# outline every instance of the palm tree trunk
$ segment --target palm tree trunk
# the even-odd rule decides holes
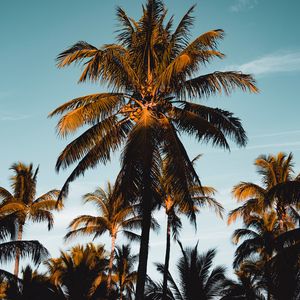
[[[169,266],[170,252],[170,248],[171,222],[171,217],[168,213],[167,224],[167,228],[166,243],[166,247],[165,260],[163,278],[163,287],[162,300],[166,300],[167,298],[167,288],[168,276]]]
[[[18,276],[19,271],[20,257],[20,251],[18,248],[16,251],[15,263],[14,270],[14,275],[17,276]],[[18,232],[17,241],[21,241],[22,240],[23,230],[23,224],[19,223],[18,228]]]
[[[145,197],[143,197],[142,210],[142,227],[140,247],[139,256],[139,261],[137,279],[136,292],[136,296],[135,300],[144,300],[144,290],[146,279],[147,270],[148,252],[149,238],[150,234],[151,216],[151,206],[152,208],[151,202],[152,198],[150,193],[144,192]]]
[[[116,235],[112,235],[111,244],[111,251],[109,263],[109,271],[107,285],[109,291],[111,287],[111,282],[112,272],[114,256],[115,246]]]
[[[122,283],[120,283],[120,295],[119,300],[123,300],[123,292],[124,288]]]

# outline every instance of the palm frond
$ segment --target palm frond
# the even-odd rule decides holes
[[[97,48],[83,41],[79,41],[68,49],[64,51],[57,56],[58,67],[63,67],[69,65],[74,62],[80,62],[85,59],[88,58],[92,57],[98,52]]]
[[[0,244],[0,258],[2,262],[8,262],[14,260],[17,252],[19,253],[20,257],[25,258],[27,257],[31,259],[36,264],[40,263],[42,261],[47,258],[48,254],[48,253],[47,249],[42,246],[38,241],[9,241],[11,242],[7,242]]]
[[[252,76],[232,71],[228,71],[226,72],[216,72],[200,76],[183,82],[181,87],[179,88],[178,95],[179,99],[184,99],[188,98],[192,99],[200,97],[208,97],[214,94],[222,92],[222,89],[226,94],[230,94],[235,88],[239,88],[244,91],[248,90],[251,92],[257,93],[259,91],[255,85],[255,81]]]

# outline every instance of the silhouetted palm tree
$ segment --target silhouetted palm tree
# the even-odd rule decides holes
[[[18,254],[20,258],[29,258],[36,264],[40,263],[43,260],[48,256],[48,252],[39,242],[34,240],[28,241],[7,241],[7,239],[14,239],[17,231],[18,222],[17,217],[13,214],[5,216],[0,216],[0,262],[5,263],[9,262],[15,259],[16,255]],[[0,269],[0,277],[9,279],[17,277],[8,272],[4,270]]]
[[[69,183],[90,168],[110,160],[111,153],[123,146],[122,167],[117,181],[120,193],[124,195],[123,199],[131,200],[142,199],[143,220],[138,273],[137,292],[136,300],[142,300],[147,268],[148,249],[152,202],[158,185],[160,156],[168,157],[169,163],[166,171],[172,176],[171,184],[185,197],[189,197],[188,187],[196,182],[200,183],[184,147],[178,135],[179,132],[188,134],[202,141],[211,141],[213,145],[229,148],[226,137],[232,138],[238,145],[243,146],[246,142],[246,136],[240,121],[231,112],[194,103],[196,99],[213,95],[222,91],[229,95],[235,88],[257,92],[252,76],[233,71],[215,72],[199,76],[199,71],[214,58],[223,58],[224,55],[217,50],[217,42],[223,38],[223,30],[218,29],[207,32],[190,41],[189,37],[193,19],[192,14],[194,7],[189,9],[173,32],[172,29],[173,18],[166,22],[166,10],[162,0],[148,0],[143,9],[143,16],[137,21],[127,16],[121,8],[116,9],[120,28],[116,44],[109,44],[97,48],[85,42],[78,42],[58,56],[58,67],[64,67],[76,62],[85,62],[85,68],[80,78],[81,82],[88,80],[102,82],[110,88],[109,92],[90,95],[74,99],[62,105],[53,111],[50,116],[63,114],[58,124],[58,131],[61,136],[67,136],[86,124],[91,127],[68,145],[59,156],[56,166],[57,170],[78,162],[62,189],[62,196],[67,192]]]
[[[108,232],[111,238],[111,251],[109,265],[108,284],[108,288],[110,288],[111,278],[115,248],[115,244],[118,234],[121,233],[131,240],[139,239],[139,235],[133,232],[132,229],[137,229],[141,227],[141,216],[136,214],[133,206],[124,206],[124,201],[119,197],[115,197],[113,190],[113,186],[108,182],[106,191],[99,187],[95,192],[84,195],[85,203],[93,203],[99,211],[99,215],[97,216],[83,215],[76,218],[70,223],[69,228],[70,230],[65,237],[65,239],[73,238],[79,235],[92,235],[96,238],[107,232]],[[159,226],[153,218],[152,221],[152,228],[156,230]]]
[[[169,272],[168,276],[169,286],[167,293],[167,299],[174,300],[205,300],[214,299],[220,295],[225,278],[225,271],[224,267],[218,266],[212,268],[216,251],[213,249],[201,255],[198,252],[197,245],[191,249],[183,249],[181,245],[182,255],[178,262],[177,267],[179,279],[178,284]],[[153,300],[162,298],[162,284],[152,281],[150,278],[146,287],[145,299]],[[163,273],[164,267],[162,264],[157,264],[157,268],[160,273]]]
[[[249,217],[245,222],[245,228],[235,230],[232,237],[233,244],[238,244],[242,238],[244,241],[237,247],[235,254],[235,258],[233,264],[234,268],[236,268],[244,261],[252,257],[257,254],[264,262],[268,262],[274,255],[284,241],[280,241],[284,235],[281,235],[280,227],[280,223],[276,213],[277,212],[273,211],[269,213],[265,212],[262,216],[258,215]],[[290,223],[289,229],[293,228],[294,224]]]
[[[67,299],[61,289],[50,283],[49,278],[44,274],[40,274],[32,270],[30,266],[27,266],[22,272],[22,279],[15,278],[8,281],[8,285],[5,292],[5,298],[3,299],[12,300],[65,300]]]
[[[113,277],[113,282],[117,285],[118,293],[119,294],[118,299],[122,300],[123,299],[130,300],[134,299],[134,292],[135,288],[134,288],[137,278],[137,273],[135,267],[135,265],[138,259],[138,255],[131,255],[131,247],[128,245],[122,245],[122,247],[117,246],[115,250],[115,259]]]
[[[169,269],[169,264],[171,245],[171,234],[174,240],[178,239],[182,224],[179,215],[184,215],[196,226],[196,214],[200,212],[200,208],[207,206],[213,208],[219,216],[222,216],[223,207],[213,198],[215,191],[212,187],[192,186],[190,190],[191,199],[194,203],[186,202],[187,199],[182,199],[182,195],[177,193],[177,191],[172,189],[173,187],[168,185],[169,179],[165,169],[166,161],[162,161],[162,166],[160,182],[160,196],[162,199],[162,204],[165,210],[167,217],[166,244],[165,261],[164,265],[163,284],[163,291],[162,300],[167,300],[167,281]],[[200,156],[197,156],[193,161],[197,160]]]
[[[234,272],[237,278],[237,281],[230,279],[226,279],[224,282],[224,286],[221,292],[222,296],[220,300],[265,300],[264,291],[265,285],[264,287],[263,275],[261,269],[257,268],[256,264],[251,262],[245,262],[239,269]]]
[[[53,227],[53,216],[51,211],[62,206],[57,206],[57,197],[59,193],[59,190],[52,190],[37,198],[36,197],[36,182],[38,171],[38,167],[35,171],[32,164],[28,165],[28,166],[20,162],[12,165],[11,169],[15,172],[11,178],[11,182],[13,193],[11,193],[3,187],[0,187],[0,199],[2,199],[2,203],[0,205],[0,214],[5,215],[14,214],[18,221],[18,226],[17,241],[21,241],[23,234],[23,227],[28,220],[35,222],[42,222],[46,221],[48,224],[48,231]],[[16,251],[14,274],[18,277],[20,255],[19,250]]]
[[[241,201],[245,202],[243,205],[231,211],[229,214],[228,222],[230,223],[236,220],[236,218],[241,217],[245,220],[252,214],[260,214],[264,211],[270,208],[275,209],[281,225],[282,230],[286,219],[289,224],[290,219],[287,213],[290,206],[297,204],[300,200],[300,192],[297,193],[297,187],[300,189],[299,181],[293,175],[293,158],[292,154],[287,155],[281,152],[275,156],[271,155],[267,156],[263,155],[259,156],[255,161],[255,165],[259,174],[262,176],[262,186],[249,182],[242,182],[234,187],[232,193],[239,203]]]
[[[53,258],[45,263],[47,267],[51,282],[62,289],[65,293],[68,300],[85,300],[89,299],[92,300],[101,299],[107,297],[107,276],[105,272],[108,262],[106,253],[103,246],[94,246],[93,244],[89,244],[84,247],[82,246],[76,246],[71,249],[70,253],[62,252],[59,258]]]

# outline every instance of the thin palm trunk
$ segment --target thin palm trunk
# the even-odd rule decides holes
[[[139,256],[139,260],[137,280],[136,293],[136,300],[144,300],[144,291],[146,279],[147,270],[148,250],[150,232],[151,218],[151,198],[150,193],[144,192],[144,193],[142,211],[143,215],[142,220],[142,227],[140,247]],[[144,189],[147,190],[149,189]]]
[[[119,300],[122,300],[123,298],[123,293],[124,287],[122,282],[120,282],[120,296]]]
[[[17,276],[18,276],[19,271],[20,257],[20,251],[18,248],[16,251],[15,263],[14,270],[14,275]],[[23,232],[23,224],[19,223],[18,228],[18,232],[17,241],[21,241],[22,240]]]
[[[111,251],[109,265],[109,271],[107,285],[109,291],[111,287],[111,280],[113,264],[114,256],[115,247],[116,235],[112,235],[111,242]]]
[[[170,252],[170,248],[171,230],[171,218],[170,214],[168,214],[167,223],[167,228],[166,243],[166,247],[165,260],[163,278],[163,289],[162,300],[166,300],[167,298],[167,288],[168,276],[169,266]]]

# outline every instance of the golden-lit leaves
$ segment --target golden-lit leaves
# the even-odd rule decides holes
[[[80,127],[81,127],[85,124],[94,124],[102,120],[107,116],[111,115],[115,111],[124,103],[124,99],[121,95],[117,94],[94,94],[96,95],[91,95],[81,98],[83,103],[80,103],[80,98],[76,99],[74,99],[77,107],[72,109],[73,103],[63,106],[59,109],[55,110],[51,115],[55,114],[60,113],[65,110],[73,109],[68,112],[60,119],[58,123],[57,128],[59,135],[64,136],[75,131]]]
[[[249,182],[242,182],[233,187],[232,193],[233,197],[237,199],[238,202],[247,200],[253,198],[262,198],[265,196],[266,192],[263,188],[253,183]]]
[[[94,56],[96,52],[97,53],[98,49],[95,47],[83,41],[81,41],[70,47],[70,48],[58,55],[57,59],[58,63],[58,67],[63,67],[70,64],[74,62],[79,62],[86,58]]]
[[[185,99],[186,97],[193,98],[203,97],[207,97],[213,94],[220,93],[223,91],[227,94],[230,94],[235,88],[239,88],[244,91],[248,90],[250,92],[256,93],[259,91],[255,85],[255,80],[249,75],[243,74],[238,72],[230,71],[227,72],[216,72],[205,75],[200,76],[186,81],[182,85],[177,92],[181,99]]]
[[[218,29],[209,31],[190,41],[190,28],[193,23],[193,5],[181,20],[173,33],[172,28],[173,18],[166,20],[167,11],[161,1],[149,1],[144,8],[142,17],[137,21],[127,16],[123,9],[117,8],[117,16],[120,26],[117,39],[119,44],[107,44],[97,49],[86,42],[79,42],[58,56],[59,66],[65,66],[73,62],[84,62],[84,69],[80,81],[88,80],[103,83],[114,92],[120,92],[120,94],[103,97],[97,100],[97,94],[72,100],[56,110],[50,115],[63,114],[58,125],[58,133],[63,136],[76,131],[83,126],[92,125],[92,131],[88,130],[73,143],[69,144],[60,156],[57,163],[57,170],[61,166],[65,167],[79,160],[78,165],[68,179],[64,188],[73,180],[88,168],[95,167],[98,162],[106,163],[110,158],[110,152],[119,148],[126,139],[130,140],[123,153],[128,153],[128,157],[137,157],[141,154],[128,149],[129,145],[142,148],[142,143],[146,144],[144,157],[149,153],[151,159],[158,162],[164,138],[162,134],[166,134],[164,116],[181,132],[186,132],[202,140],[212,140],[214,145],[228,148],[227,137],[232,138],[242,146],[246,143],[245,133],[238,119],[224,113],[222,117],[217,118],[215,113],[214,123],[210,123],[212,112],[205,116],[189,110],[186,114],[175,112],[177,105],[176,100],[184,101],[188,98],[203,98],[222,91],[228,94],[238,87],[244,91],[257,92],[254,79],[249,75],[236,72],[217,72],[195,77],[200,68],[208,63],[214,58],[223,58],[223,54],[217,50],[218,41],[223,38],[224,32]],[[94,126],[112,116],[117,117],[110,127],[118,127],[115,139],[113,130],[104,130],[100,135]],[[135,171],[127,166],[120,174],[126,169],[140,175],[141,164],[147,166],[147,162],[141,162]],[[157,173],[157,165],[151,172]],[[121,125],[121,118],[127,123]],[[133,185],[139,186],[138,179]],[[124,111],[130,106],[132,111]],[[153,178],[157,178],[157,174],[152,174]],[[226,117],[230,122],[225,124]],[[151,136],[152,142],[147,141]],[[151,149],[156,153],[150,154]]]

